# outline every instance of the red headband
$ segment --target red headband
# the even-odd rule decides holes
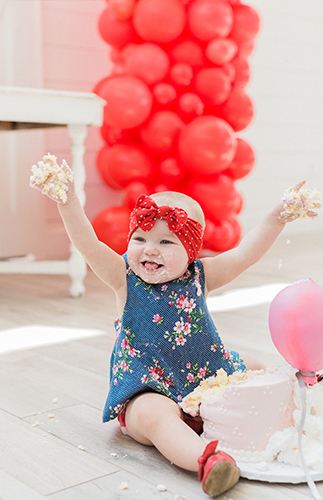
[[[139,227],[146,232],[150,231],[153,227],[157,219],[165,219],[167,223],[169,230],[174,233],[180,240],[187,252],[189,259],[189,264],[194,261],[200,251],[202,246],[203,230],[202,225],[193,219],[189,218],[185,210],[176,207],[164,206],[158,206],[153,199],[145,195],[140,195],[137,201],[134,209],[131,213],[130,218],[128,241],[135,230]]]

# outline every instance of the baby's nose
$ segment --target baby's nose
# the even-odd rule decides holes
[[[151,243],[146,245],[145,246],[144,251],[146,255],[157,255],[159,254],[159,250],[157,246],[153,243]]]

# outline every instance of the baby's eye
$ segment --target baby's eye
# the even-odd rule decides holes
[[[162,239],[160,243],[163,244],[173,244],[173,242],[169,240],[165,239],[163,241]]]
[[[145,239],[142,237],[138,236],[133,239],[136,241],[141,242],[145,242]]]

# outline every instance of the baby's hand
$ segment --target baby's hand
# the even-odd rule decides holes
[[[305,219],[306,217],[315,218],[318,214],[313,209],[320,209],[322,200],[320,194],[316,189],[312,191],[302,188],[306,181],[302,181],[293,188],[291,187],[285,192],[281,202],[283,208],[278,217],[278,220],[283,223],[290,222],[298,218]]]
[[[38,165],[32,165],[32,175],[30,178],[30,186],[39,190],[50,198],[57,202],[66,204],[74,195],[75,191],[73,179],[73,174],[71,169],[65,160],[62,161],[62,165],[60,167],[56,162],[57,158],[49,153],[43,157],[43,161],[38,162]]]

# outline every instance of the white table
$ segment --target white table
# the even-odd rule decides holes
[[[86,176],[83,158],[85,149],[84,144],[88,126],[101,126],[103,116],[103,108],[106,102],[95,94],[89,93],[14,87],[0,87],[0,130],[15,130],[31,128],[42,128],[58,126],[66,126],[71,139],[72,167],[77,192],[83,207],[85,203],[85,193],[84,188]],[[0,262],[0,273],[66,274],[71,277],[70,293],[74,298],[81,295],[85,292],[84,281],[87,270],[86,264],[81,254],[71,244],[70,251],[70,256],[68,260],[27,262],[21,261],[8,261]]]

